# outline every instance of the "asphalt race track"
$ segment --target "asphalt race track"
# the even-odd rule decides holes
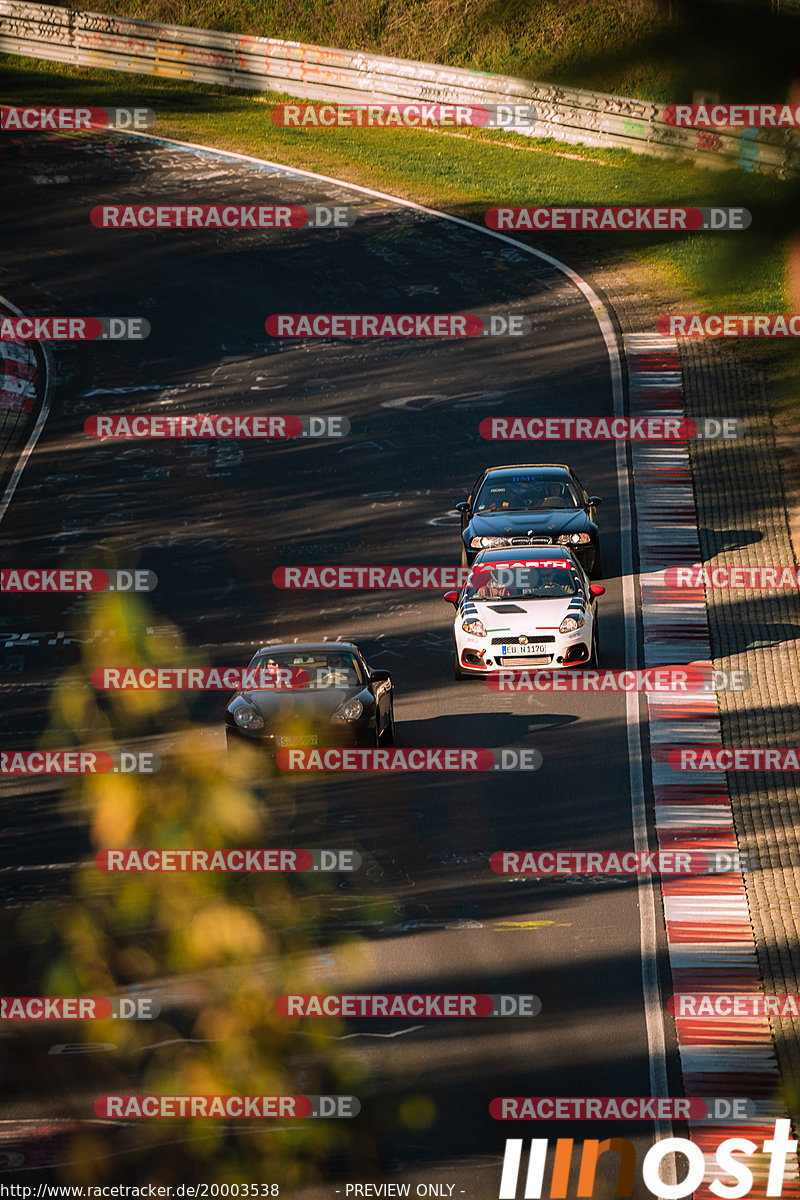
[[[504,1138],[534,1136],[530,1130],[493,1121],[487,1107],[494,1096],[648,1096],[652,1093],[642,980],[637,882],[587,878],[517,882],[491,874],[487,858],[499,849],[630,849],[633,844],[625,696],[499,695],[480,682],[452,680],[451,606],[432,592],[287,592],[270,581],[277,566],[314,564],[459,564],[459,523],[453,509],[485,466],[500,462],[562,461],[559,444],[489,443],[477,436],[480,419],[494,415],[611,416],[612,396],[606,347],[589,304],[563,273],[526,252],[480,232],[334,184],[134,138],[49,139],[31,135],[23,157],[6,141],[0,183],[6,237],[0,292],[28,314],[144,316],[153,328],[148,341],[56,345],[57,384],[52,412],[3,522],[3,562],[34,567],[90,559],[111,544],[119,560],[157,572],[154,626],[174,627],[214,665],[244,665],[256,647],[274,641],[351,638],[394,677],[398,746],[535,746],[544,758],[538,772],[265,778],[277,844],[356,848],[365,870],[325,896],[329,919],[319,953],[321,987],[347,977],[330,946],[343,933],[362,939],[358,985],[376,991],[534,992],[544,1006],[536,1020],[393,1022],[351,1022],[354,1043],[374,1074],[362,1098],[369,1150],[362,1161],[365,1179],[444,1181],[472,1200],[496,1195]],[[58,805],[56,779],[3,784],[0,889],[5,940],[30,902],[59,896],[72,865],[89,854],[84,816]],[[32,747],[48,722],[48,697],[56,679],[79,659],[70,631],[83,597],[28,595],[4,598],[6,747]],[[100,442],[85,437],[82,423],[93,414],[153,412],[344,415],[353,426],[349,438],[274,442],[213,440]],[[525,314],[531,335],[463,340],[273,340],[263,330],[272,312],[489,312]],[[88,221],[94,205],[152,202],[350,204],[359,220],[345,230],[100,230]],[[626,665],[617,469],[614,442],[572,443],[568,460],[589,492],[601,496],[605,596],[600,600],[601,665]],[[3,1104],[3,1144],[42,1169],[59,1161],[60,1142],[31,1157],[31,1139],[77,1091],[95,1094],[87,1064],[54,1055],[46,1062],[50,1087]],[[643,1147],[652,1143],[653,1126],[570,1122],[547,1130],[551,1138],[627,1136]],[[224,752],[223,692],[195,697],[191,713],[205,743]],[[404,1096],[431,1095],[439,1118],[425,1130],[404,1130],[391,1120]],[[123,1128],[115,1143],[121,1179],[134,1160]],[[96,650],[113,666],[113,635],[98,630]]]

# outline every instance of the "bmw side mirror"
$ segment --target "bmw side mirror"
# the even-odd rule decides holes
[[[443,599],[455,605],[458,601],[458,592],[454,590],[450,590],[444,594]]]
[[[591,595],[596,596],[600,596],[605,594],[606,590],[604,586],[597,584],[592,583],[589,589]]]

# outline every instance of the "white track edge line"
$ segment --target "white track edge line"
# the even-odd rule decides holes
[[[40,341],[38,344],[44,360],[45,370],[45,389],[39,414],[27,442],[21,452],[17,463],[0,501],[0,521],[1,523],[9,506],[25,466],[39,439],[49,414],[53,391],[53,362],[49,350]],[[24,313],[4,297],[0,295],[0,303],[20,317],[24,317]]]

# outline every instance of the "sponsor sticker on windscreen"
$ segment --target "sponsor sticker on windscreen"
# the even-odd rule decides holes
[[[555,568],[572,569],[573,563],[567,560],[557,560],[553,559],[541,560],[505,560],[499,561],[484,560],[476,562],[473,572],[473,579],[476,574],[485,574],[489,569],[542,568]]]

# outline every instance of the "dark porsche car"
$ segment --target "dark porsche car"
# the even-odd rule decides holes
[[[566,465],[525,464],[490,467],[480,475],[467,499],[454,507],[461,513],[462,566],[470,566],[480,550],[538,546],[568,546],[591,579],[602,576],[602,561],[595,507],[601,503],[600,497],[589,496],[572,470]]]
[[[230,750],[247,741],[273,753],[285,747],[340,746],[376,747],[380,744],[392,745],[394,738],[393,685],[389,671],[371,669],[356,644],[341,642],[327,643],[280,645],[261,648],[248,665],[248,671],[258,667],[263,673],[258,680],[267,684],[262,689],[237,691],[228,704],[225,717],[227,745]]]

